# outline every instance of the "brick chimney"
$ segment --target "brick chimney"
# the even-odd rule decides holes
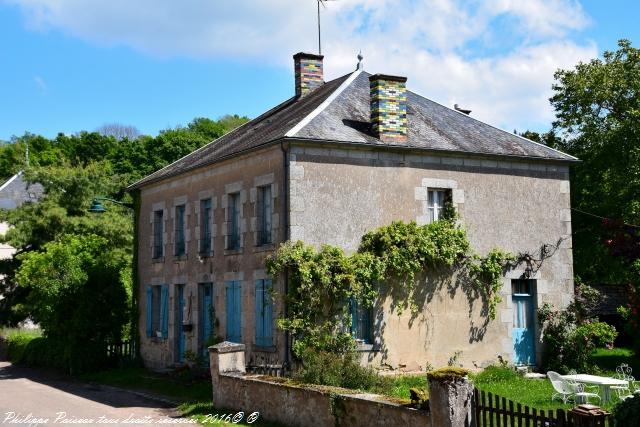
[[[307,53],[299,52],[293,56],[294,60],[295,84],[296,97],[300,98],[305,96],[324,84],[323,75],[323,56]]]
[[[376,74],[369,77],[370,85],[370,118],[373,132],[381,141],[385,142],[398,143],[405,142],[407,138],[407,112],[406,77],[402,77],[379,74]]]

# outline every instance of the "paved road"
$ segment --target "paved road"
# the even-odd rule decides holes
[[[7,362],[0,362],[0,425],[15,426],[33,426],[66,425],[80,426],[93,425],[111,425],[120,426],[165,424],[184,425],[185,419],[178,419],[176,412],[165,404],[132,393],[119,391],[109,387],[96,386],[70,380],[63,376],[22,367],[14,366]]]

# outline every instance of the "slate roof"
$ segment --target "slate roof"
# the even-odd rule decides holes
[[[13,176],[0,186],[0,209],[14,209],[26,202],[37,202],[42,196],[44,192],[43,186],[39,183],[29,184],[22,178],[22,172],[19,172]]]
[[[244,152],[281,139],[303,139],[312,141],[421,149],[446,153],[471,153],[484,155],[513,156],[534,159],[573,162],[576,158],[514,134],[499,129],[409,91],[407,95],[408,133],[407,142],[397,145],[382,142],[372,134],[369,122],[369,73],[359,70],[326,83],[321,87],[303,98],[292,98],[203,147],[131,185],[132,189],[209,164],[230,156]]]

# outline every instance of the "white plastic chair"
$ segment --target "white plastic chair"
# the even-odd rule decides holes
[[[575,390],[574,396],[576,403],[589,403],[589,398],[597,398],[600,403],[601,398],[597,391],[600,389],[596,386],[587,387],[585,384],[579,383],[573,380],[569,379],[563,378],[566,383],[567,381],[569,388]]]
[[[590,398],[596,398],[600,400],[599,394],[594,391],[586,391],[584,384],[579,383],[565,378],[556,372],[550,370],[547,375],[551,382],[555,392],[552,395],[552,400],[559,398],[565,404],[570,401],[574,401],[577,403],[586,402],[588,403]]]
[[[623,363],[616,368],[616,373],[613,377],[627,382],[627,385],[613,386],[610,388],[615,391],[619,398],[619,399],[623,400],[627,398],[632,397],[634,392],[640,391],[640,381],[636,381],[632,374],[632,368],[628,366],[628,364]]]
[[[568,382],[559,374],[553,371],[548,371],[547,375],[554,389],[554,393],[552,395],[552,401],[558,398],[564,403],[566,403],[572,399],[575,394],[576,390],[570,387]]]

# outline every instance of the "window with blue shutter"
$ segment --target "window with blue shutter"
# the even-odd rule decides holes
[[[168,285],[161,285],[160,302],[160,314],[159,319],[161,335],[163,339],[168,339],[168,326],[169,308]]]
[[[271,279],[256,280],[256,291],[255,295],[256,309],[256,345],[262,347],[269,347],[273,346],[273,332],[272,328],[273,318],[273,303],[271,295],[272,281]]]
[[[273,211],[272,206],[272,196],[271,185],[257,187],[257,225],[258,237],[257,246],[266,245],[272,243],[271,233],[272,235],[272,223],[271,223]]]
[[[153,259],[161,258],[163,255],[163,250],[164,246],[163,237],[164,230],[163,219],[163,210],[158,210],[153,213]]]
[[[351,333],[354,339],[366,344],[371,344],[372,342],[371,308],[358,303],[354,298],[349,301],[349,306],[351,317]]]
[[[240,193],[233,193],[228,195],[228,213],[229,231],[227,245],[227,250],[236,250],[240,248],[240,208],[241,210],[240,201]]]
[[[199,252],[203,255],[210,255],[212,251],[211,237],[212,219],[212,202],[211,198],[200,200],[200,245]]]
[[[240,281],[230,281],[225,282],[226,298],[226,340],[233,342],[240,343],[242,339],[241,334],[241,297],[240,292],[241,288]]]
[[[186,251],[185,240],[185,205],[180,205],[175,207],[175,244],[174,256],[181,256],[185,255]]]

